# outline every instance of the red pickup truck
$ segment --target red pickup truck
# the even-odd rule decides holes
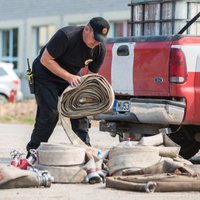
[[[200,36],[193,36],[178,34],[165,36],[142,36],[132,37],[110,38],[107,43],[107,53],[103,65],[99,74],[103,75],[111,84],[115,93],[115,102],[113,108],[110,112],[95,116],[93,118],[100,121],[100,130],[110,132],[112,136],[119,135],[120,141],[122,141],[129,137],[133,140],[139,140],[141,137],[155,134],[162,132],[169,134],[169,137],[181,146],[180,155],[186,158],[189,158],[196,154],[200,148]]]

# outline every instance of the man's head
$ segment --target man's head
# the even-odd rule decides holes
[[[100,17],[93,17],[85,27],[83,33],[83,39],[87,46],[91,48],[93,48],[97,45],[102,42],[106,42],[107,38],[107,36],[110,26],[109,24],[104,18]]]
[[[92,28],[94,35],[95,40],[99,42],[105,42],[107,39],[107,35],[110,27],[109,24],[104,18],[100,17],[95,17],[90,20],[88,25]]]

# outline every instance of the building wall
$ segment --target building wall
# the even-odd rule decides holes
[[[10,0],[4,1],[6,0],[0,0],[0,17],[5,20],[14,18],[17,19],[23,19],[32,17],[36,17],[41,16],[39,17],[61,15],[59,16],[78,14],[90,13],[97,12],[101,14],[108,11],[113,11],[128,10],[127,4],[130,3],[130,0],[91,0],[56,0],[58,1],[52,0]]]
[[[114,36],[114,24],[111,22],[122,21],[125,26],[130,17],[130,8],[127,4],[131,1],[129,0],[72,0],[7,0],[0,0],[0,31],[2,30],[16,28],[18,29],[18,67],[15,69],[22,81],[22,89],[25,97],[30,97],[27,85],[26,72],[27,65],[26,58],[29,58],[31,64],[34,59],[36,55],[34,51],[35,47],[34,27],[40,27],[38,26],[53,24],[56,30],[61,27],[71,24],[83,24],[87,23],[89,19],[95,16],[101,16],[106,18],[111,24],[110,36]]]

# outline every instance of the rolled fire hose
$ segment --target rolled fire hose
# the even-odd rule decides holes
[[[69,122],[69,118],[80,118],[95,115],[109,111],[112,107],[114,102],[114,94],[113,90],[111,86],[106,79],[102,76],[94,74],[86,75],[81,78],[81,82],[79,86],[75,87],[68,86],[62,94],[58,104],[58,109],[60,117],[61,123],[71,143],[75,145],[80,145],[86,147],[88,150],[88,146],[83,143],[77,135],[73,131]]]
[[[41,170],[45,170],[49,171],[52,176],[54,177],[54,181],[52,182],[63,183],[77,183],[84,182],[84,179],[87,174],[84,168],[85,162],[85,149],[81,147],[70,144],[62,143],[58,144],[46,143],[41,143],[40,147],[38,149],[38,162],[36,166],[37,169]]]
[[[142,138],[138,143],[138,145],[149,146],[154,146],[154,147],[159,149],[159,155],[163,157],[169,157],[173,158],[178,156],[180,151],[180,146],[173,142],[166,134],[161,133],[151,136],[146,136],[142,137]]]
[[[57,144],[45,143],[41,143],[39,148],[38,149],[38,163],[42,165],[48,165],[65,166],[80,165],[85,163],[85,149],[78,146],[73,145],[69,144]]]
[[[159,153],[158,149],[150,146],[135,146],[127,148],[118,146],[114,147],[109,151],[109,156],[108,154],[109,159],[107,163],[107,165],[109,169],[109,174],[113,176],[120,175],[122,174],[123,170],[131,168],[133,171],[137,171],[155,164],[159,162],[160,162],[161,158],[159,155]]]

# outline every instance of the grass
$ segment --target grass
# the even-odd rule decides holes
[[[0,123],[13,123],[30,124],[34,124],[35,118],[36,107],[36,103],[34,99],[25,99],[25,100],[18,102],[12,103],[0,104]]]
[[[35,120],[34,117],[26,118],[19,118],[8,116],[0,116],[0,123],[10,123],[25,124],[34,124]]]
[[[35,123],[35,117],[29,117],[23,118],[25,117],[18,118],[20,117],[6,116],[0,116],[0,123],[10,123],[25,124],[31,124],[31,125]],[[99,125],[99,121],[97,121],[91,120],[92,126],[93,127],[98,127]],[[60,120],[58,123],[60,124]]]
[[[36,103],[34,99],[28,99],[30,100],[25,100],[21,102],[13,103],[11,103],[0,105],[0,123],[10,123],[25,124],[29,124],[33,125],[35,122],[36,105]],[[92,126],[98,126],[99,124],[99,122],[97,121],[91,120]]]

